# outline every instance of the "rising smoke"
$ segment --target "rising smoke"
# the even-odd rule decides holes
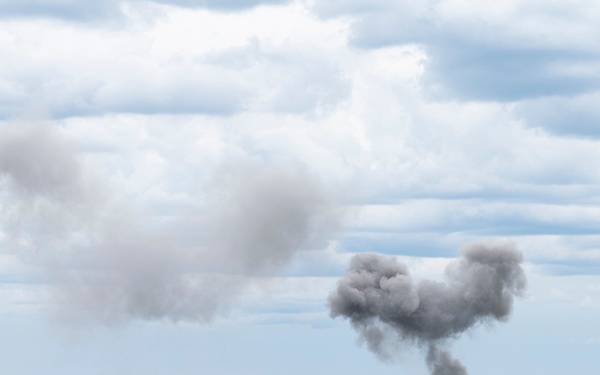
[[[38,124],[0,127],[0,238],[9,239],[2,246],[26,254],[22,259],[44,266],[47,280],[51,286],[60,318],[69,322],[100,321],[112,324],[137,319],[207,322],[226,311],[256,276],[276,274],[290,261],[296,252],[327,238],[337,226],[339,211],[328,193],[317,178],[300,166],[274,165],[259,161],[243,161],[218,169],[209,188],[199,189],[196,199],[205,203],[191,209],[191,217],[199,217],[191,229],[183,230],[181,221],[164,222],[147,217],[141,211],[87,170],[77,149],[56,129]]]
[[[512,244],[480,242],[467,245],[462,250],[462,257],[450,263],[445,270],[445,282],[429,280],[413,281],[406,266],[392,257],[373,254],[362,254],[353,256],[348,273],[338,282],[337,289],[328,297],[332,317],[342,317],[348,319],[368,348],[383,359],[393,358],[396,350],[402,344],[414,345],[428,349],[426,360],[432,375],[459,375],[467,373],[465,367],[439,347],[446,341],[481,323],[507,320],[511,312],[514,296],[522,296],[526,286],[526,275],[521,267],[522,255]]]

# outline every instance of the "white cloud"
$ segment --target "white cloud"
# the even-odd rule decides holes
[[[382,0],[370,2],[360,0],[328,2],[324,5],[316,1],[313,6],[316,13],[324,17],[346,16],[353,20],[351,31],[355,45],[368,48],[416,43],[423,45],[429,55],[423,80],[431,96],[444,99],[459,98],[464,100],[509,101],[546,96],[579,94],[598,88],[599,80],[592,67],[598,65],[598,55],[593,46],[597,44],[598,27],[595,19],[600,9],[594,1],[579,1],[575,4],[541,2],[537,0],[498,2],[485,1],[476,3],[454,0],[419,2]]]
[[[44,20],[34,21],[3,22],[6,26],[0,52],[8,57],[0,70],[0,98],[4,99],[0,108],[0,116],[11,117],[22,115],[33,106],[45,107],[53,117],[100,115],[107,113],[198,113],[228,115],[242,111],[261,109],[297,113],[317,113],[330,109],[347,96],[348,88],[342,71],[333,58],[334,51],[310,49],[308,43],[329,40],[323,47],[340,46],[339,21],[320,25],[301,8],[260,8],[248,13],[216,14],[201,10],[185,12],[176,8],[158,7],[166,14],[150,22],[133,19],[125,27],[107,28],[86,28]],[[303,35],[298,29],[311,29],[317,26],[319,31]],[[260,22],[266,19],[281,19],[279,24]],[[249,39],[257,41],[246,47]]]

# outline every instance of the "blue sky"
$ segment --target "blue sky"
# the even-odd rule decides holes
[[[394,363],[383,362],[367,350],[346,320],[330,318],[327,299],[355,253],[375,252],[398,257],[416,279],[442,279],[445,267],[470,241],[511,241],[523,252],[529,285],[525,298],[518,299],[508,322],[479,325],[447,343],[471,374],[540,373],[596,375],[600,348],[600,199],[600,73],[600,6],[592,1],[404,1],[382,0],[296,1],[106,1],[87,4],[80,1],[0,1],[0,330],[0,369],[3,374],[174,374],[385,373],[426,374],[422,348],[401,347]]]

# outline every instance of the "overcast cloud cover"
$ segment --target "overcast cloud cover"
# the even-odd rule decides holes
[[[486,373],[596,374],[600,334],[596,319],[600,311],[600,115],[598,104],[600,96],[600,5],[593,1],[395,1],[389,0],[239,1],[6,1],[0,0],[0,325],[3,331],[0,372],[9,374],[152,373],[161,374],[430,373]],[[502,249],[497,257],[513,257],[528,284],[509,284],[517,296],[511,313],[473,321],[433,340],[422,329],[405,331],[417,318],[391,324],[400,340],[385,339],[385,352],[393,351],[394,363],[379,360],[370,331],[399,317],[368,306],[368,325],[342,308],[335,296],[371,258],[393,266],[396,277],[410,276],[409,291],[470,286],[447,276],[456,257],[475,243]],[[469,316],[468,308],[452,316]]]

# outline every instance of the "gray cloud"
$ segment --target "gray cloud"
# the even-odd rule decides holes
[[[0,0],[0,18],[19,17],[31,17],[54,18],[70,21],[83,22],[121,17],[121,7],[125,0],[108,0],[90,3],[73,0],[47,0],[42,2],[34,0]],[[143,3],[144,2],[177,6],[191,8],[202,8],[220,11],[237,11],[252,8],[261,5],[273,5],[285,3],[290,0],[206,0],[202,1],[180,0],[156,0],[152,1],[134,0],[133,2]]]
[[[141,66],[105,66],[92,77],[71,72],[56,75],[49,81],[48,74],[41,66],[30,69],[31,77],[27,78],[28,82],[16,81],[12,77],[7,80],[24,91],[24,95],[14,92],[7,92],[3,101],[5,105],[0,108],[0,117],[13,117],[28,109],[32,102],[44,107],[54,119],[78,116],[102,115],[110,113],[162,114],[185,113],[197,113],[226,116],[236,113],[244,109],[244,101],[250,90],[238,81],[231,74],[206,67],[189,67],[180,68],[194,77],[184,77],[182,72],[172,67],[160,70],[149,69]],[[157,75],[161,77],[149,81],[144,75],[151,76]]]
[[[597,88],[600,81],[595,75],[572,72],[568,67],[588,62],[597,62],[599,57],[588,53],[577,53],[563,49],[525,48],[519,46],[509,47],[476,43],[450,38],[450,40],[427,44],[429,59],[423,79],[431,94],[442,98],[457,97],[466,100],[511,101],[555,95],[573,95],[586,92]],[[564,69],[557,69],[561,65]]]
[[[48,1],[28,0],[0,0],[0,18],[19,17],[42,17],[59,18],[72,21],[86,21],[105,18],[119,13],[119,2],[116,0],[111,0],[95,2],[83,2],[76,0],[54,0]]]
[[[263,5],[274,5],[288,3],[291,0],[204,0],[200,1],[188,0],[154,0],[154,2],[162,4],[167,4],[192,8],[204,8],[225,11],[230,11],[241,10]]]
[[[339,220],[336,205],[318,179],[299,166],[269,165],[259,161],[234,163],[220,169],[209,189],[198,191],[198,200],[208,202],[203,209],[191,208],[194,217],[201,217],[194,228],[198,235],[182,238],[176,222],[146,216],[137,208],[107,186],[100,186],[100,178],[92,179],[76,149],[55,129],[38,125],[23,126],[5,125],[0,134],[0,183],[3,210],[0,225],[3,237],[10,240],[2,245],[16,252],[21,248],[28,251],[22,259],[42,266],[56,298],[59,318],[68,322],[97,321],[114,324],[136,319],[208,322],[228,309],[256,276],[276,274],[289,262],[297,251],[318,244],[332,234]]]
[[[427,361],[433,374],[465,374],[464,368],[446,352],[439,350],[439,346],[447,339],[456,338],[465,331],[481,323],[507,320],[511,311],[514,296],[522,296],[526,285],[525,273],[520,266],[522,255],[513,245],[504,243],[482,243],[469,244],[462,249],[463,257],[448,264],[445,273],[446,282],[423,280],[417,283],[412,280],[405,265],[397,262],[395,258],[373,254],[360,254],[353,257],[347,274],[338,282],[337,289],[328,297],[332,317],[342,317],[348,319],[368,348],[383,359],[392,359],[401,343],[430,347]]]
[[[594,92],[574,97],[546,97],[535,100],[530,100],[519,103],[515,110],[517,116],[525,121],[528,126],[541,128],[550,133],[569,136],[589,138],[596,138],[600,137],[600,110],[597,105],[600,96],[598,90]]]
[[[511,101],[555,95],[575,95],[599,88],[600,81],[595,72],[600,57],[585,36],[597,33],[596,22],[572,9],[556,9],[541,3],[509,4],[506,12],[483,11],[476,13],[471,8],[448,11],[455,8],[449,1],[397,2],[386,0],[368,1],[335,1],[324,5],[316,4],[313,9],[321,17],[350,16],[355,18],[351,30],[351,43],[362,48],[377,48],[395,45],[416,44],[422,46],[427,53],[423,81],[430,95],[437,98],[457,98],[462,100]],[[557,26],[551,30],[545,28],[550,24]],[[572,40],[566,37],[574,33]],[[581,30],[589,30],[580,35]]]

